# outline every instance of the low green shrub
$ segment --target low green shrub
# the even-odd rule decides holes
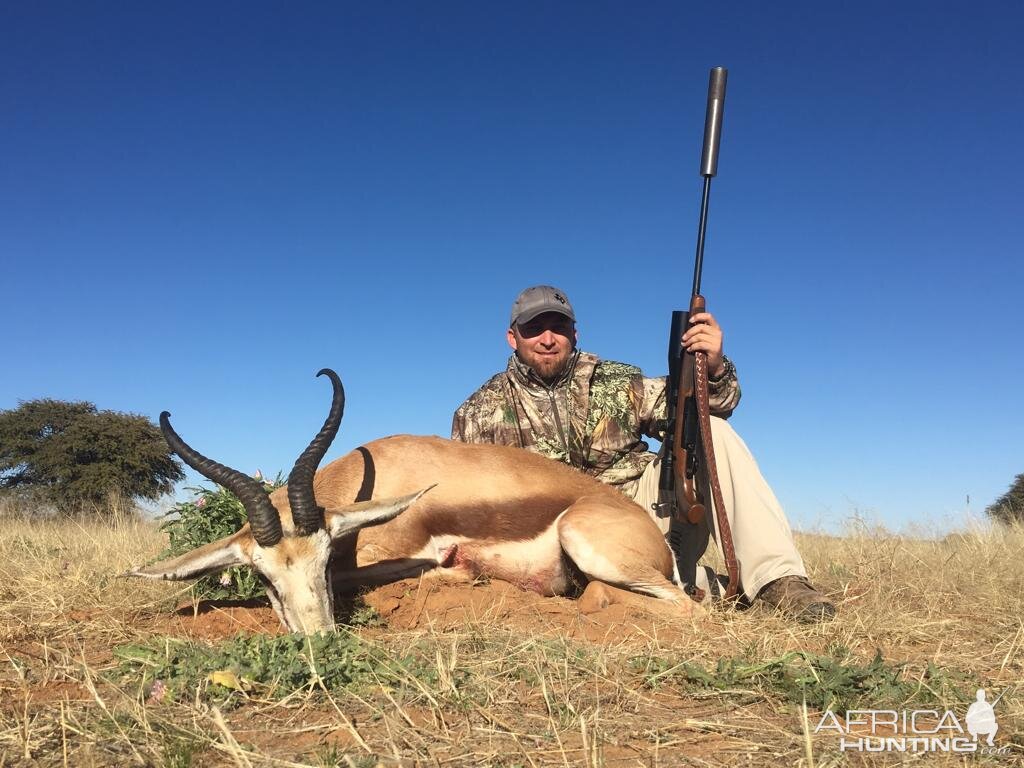
[[[164,515],[166,519],[159,528],[168,534],[169,541],[168,548],[158,556],[158,560],[177,556],[236,532],[247,522],[247,515],[242,504],[234,494],[219,486],[214,489],[190,487],[193,498],[176,505]],[[193,595],[199,599],[248,599],[263,595],[265,590],[254,572],[249,567],[233,567],[219,574],[203,577],[193,584]],[[262,481],[268,494],[285,483],[280,474],[272,481],[266,480],[258,472],[256,478]]]
[[[269,636],[261,634],[240,634],[214,645],[202,642],[157,636],[141,643],[119,646],[113,651],[118,664],[105,676],[117,684],[136,687],[152,702],[190,700],[197,696],[220,704],[241,701],[250,696],[279,699],[299,691],[324,688],[330,691],[352,686],[381,685],[396,689],[411,678],[421,679],[429,684],[433,675],[432,666],[419,657],[392,658],[350,633],[321,633],[307,636],[296,634]]]
[[[916,704],[923,705],[967,701],[963,689],[963,675],[940,669],[930,663],[918,680],[910,676],[902,663],[886,662],[879,651],[869,664],[850,658],[843,648],[830,655],[822,655],[805,652],[791,652],[774,659],[758,660],[742,657],[720,658],[713,670],[690,662],[675,662],[659,657],[637,657],[632,660],[632,667],[643,675],[645,687],[653,687],[672,681],[694,690],[716,690],[727,694],[764,696],[798,704],[805,700],[810,707],[838,710]]]

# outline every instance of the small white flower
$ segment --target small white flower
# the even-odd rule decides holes
[[[158,679],[154,681],[149,694],[148,701],[154,703],[158,703],[163,700],[167,692],[167,688],[163,681]]]
[[[232,582],[231,578],[230,573],[225,571],[221,575],[219,582],[220,585],[226,587],[230,586]]]

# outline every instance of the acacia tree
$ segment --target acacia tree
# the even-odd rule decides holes
[[[49,505],[66,514],[102,512],[112,497],[154,500],[171,491],[175,483],[185,478],[181,466],[171,454],[158,428],[144,416],[97,409],[93,403],[41,399],[21,403],[18,408],[0,412],[0,490],[21,500]]]
[[[1018,474],[1007,492],[986,509],[986,513],[995,520],[1005,523],[1018,522],[1024,522],[1024,474]]]

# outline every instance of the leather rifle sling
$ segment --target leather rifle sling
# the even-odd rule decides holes
[[[712,495],[719,532],[719,537],[728,575],[728,583],[724,598],[729,599],[737,596],[739,589],[739,571],[729,522],[727,517],[718,474],[711,434],[707,362],[706,352],[697,351],[694,356],[695,381],[694,394],[696,400],[705,467]]]

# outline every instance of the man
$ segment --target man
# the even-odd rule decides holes
[[[507,339],[514,352],[505,371],[495,375],[460,406],[453,417],[452,439],[475,443],[494,443],[521,447],[563,462],[617,487],[653,515],[673,547],[683,581],[713,595],[720,590],[720,579],[698,563],[715,525],[708,503],[708,519],[695,526],[674,521],[653,511],[658,492],[659,461],[642,437],[662,438],[658,423],[666,418],[665,378],[646,378],[637,367],[604,360],[576,348],[575,314],[564,292],[545,284],[525,289],[513,302]],[[741,395],[734,365],[723,353],[722,330],[711,313],[696,314],[682,340],[687,350],[707,353],[712,432],[720,480],[739,565],[742,591],[749,602],[760,601],[804,622],[832,619],[836,608],[809,583],[784,513],[744,443],[725,420],[737,405]]]

